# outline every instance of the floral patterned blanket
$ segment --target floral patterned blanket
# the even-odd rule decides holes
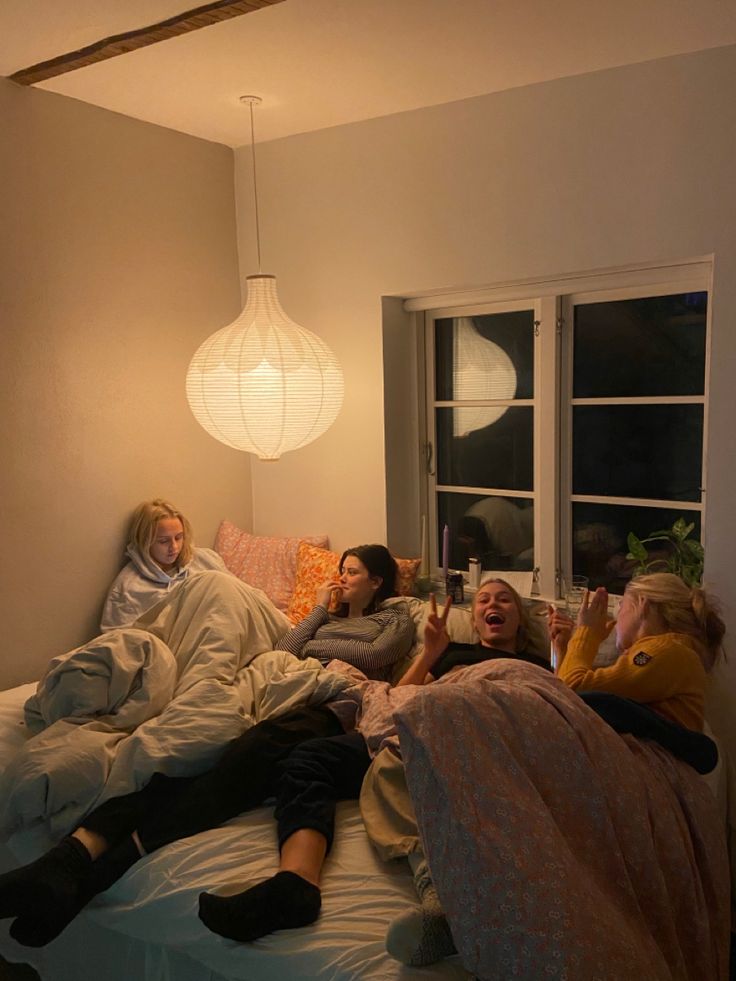
[[[503,660],[470,667],[416,692],[394,712],[407,778],[432,873],[464,966],[483,981],[517,978],[617,981],[628,978],[726,981],[728,974],[730,884],[724,829],[711,791],[697,773],[654,743],[617,734],[556,678],[530,665]]]

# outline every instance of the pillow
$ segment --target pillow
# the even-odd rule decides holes
[[[216,537],[215,548],[223,559],[228,570],[241,580],[264,591],[279,609],[286,611],[295,586],[297,569],[297,554],[300,543],[305,542],[320,552],[328,545],[327,535],[304,538],[255,536],[243,531],[228,521],[222,521]]]
[[[320,585],[329,579],[336,578],[338,574],[340,555],[334,552],[318,548],[306,542],[302,542],[298,545],[295,587],[286,612],[287,616],[293,623],[297,623],[309,614],[315,605],[317,591]]]
[[[340,554],[315,547],[307,541],[302,541],[298,548],[296,583],[293,595],[286,611],[287,615],[292,622],[297,623],[309,614],[315,605],[317,591],[320,585],[331,578],[336,578],[339,573]],[[403,559],[394,557],[398,568],[396,588],[400,595],[412,595],[420,559]]]
[[[416,577],[421,562],[421,558],[411,559],[395,558],[398,568],[398,577],[396,586],[398,594],[402,596],[410,596],[414,594]]]

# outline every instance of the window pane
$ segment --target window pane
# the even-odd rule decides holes
[[[436,408],[437,458],[437,478],[439,484],[522,490],[533,490],[533,407]]]
[[[707,293],[698,292],[675,295],[576,305],[574,319],[574,397],[619,397],[704,394]]]
[[[534,310],[487,315],[436,320],[435,330],[436,399],[442,401],[533,398]]]
[[[469,557],[479,557],[483,569],[528,571],[534,568],[534,529],[533,503],[531,499],[508,497],[489,497],[441,492],[438,496],[438,556],[442,556],[442,531],[446,523],[450,530],[449,564],[451,568],[467,570]]]
[[[701,489],[703,422],[703,405],[698,405],[573,406],[573,494],[630,497],[701,502]]]
[[[641,539],[646,538],[651,532],[671,527],[679,517],[696,524],[692,537],[699,537],[701,525],[701,512],[659,508],[635,507],[581,503],[572,503],[573,536],[573,574],[588,575],[591,587],[604,586],[611,592],[622,593],[631,575],[633,563],[626,561],[628,533],[632,531]]]

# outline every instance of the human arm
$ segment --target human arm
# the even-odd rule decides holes
[[[348,618],[332,617],[314,637],[305,644],[301,656],[315,657],[325,664],[334,659],[339,659],[358,668],[369,677],[379,677],[411,648],[414,638],[415,628],[411,617],[402,609],[392,606],[367,616]]]
[[[319,628],[330,622],[329,609],[332,601],[339,598],[340,584],[338,580],[333,579],[325,582],[318,588],[316,595],[316,604],[310,614],[285,634],[278,643],[276,649],[287,651],[295,656],[302,658],[310,656],[305,650],[305,646],[315,635]]]
[[[435,679],[430,672],[449,644],[449,637],[446,627],[447,619],[452,602],[452,596],[447,597],[441,614],[438,614],[435,594],[430,595],[430,613],[425,626],[423,651],[416,657],[402,677],[397,683],[397,687],[402,685],[413,684],[426,684],[431,682]]]
[[[567,685],[575,690],[587,687],[589,676],[593,674],[592,665],[601,644],[613,628],[615,622],[608,619],[607,609],[608,595],[606,590],[600,586],[593,594],[586,592],[578,614],[577,625],[566,646],[566,656],[558,666],[557,674]]]
[[[567,613],[558,609],[552,604],[548,604],[548,631],[551,643],[557,658],[557,671],[565,657],[570,639],[576,624]]]
[[[158,591],[151,585],[144,582],[128,564],[117,575],[108,592],[103,608],[100,625],[101,632],[131,625],[146,609],[156,601]]]
[[[607,616],[607,592],[600,587],[591,598],[586,595],[578,617],[578,625],[569,644],[567,656],[559,672],[560,678],[574,690],[604,691],[642,703],[661,701],[689,690],[698,690],[704,683],[704,669],[695,651],[674,634],[660,634],[640,638],[610,666],[593,669],[593,662],[600,645],[612,630],[615,622]]]
[[[104,632],[127,624],[135,620],[135,613],[127,607],[124,596],[121,590],[113,585],[108,593],[104,605],[100,625],[100,631]]]
[[[319,628],[329,622],[330,618],[326,606],[317,603],[310,614],[289,630],[278,642],[276,646],[277,650],[287,651],[297,657],[302,658],[307,656],[304,650],[306,644],[312,639]]]

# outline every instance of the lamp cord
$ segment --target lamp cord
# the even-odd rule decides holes
[[[257,186],[256,161],[254,127],[254,108],[253,101],[249,102],[250,114],[251,136],[251,151],[252,161],[253,183],[254,205],[258,269],[259,275],[262,271],[261,264],[260,230]]]

